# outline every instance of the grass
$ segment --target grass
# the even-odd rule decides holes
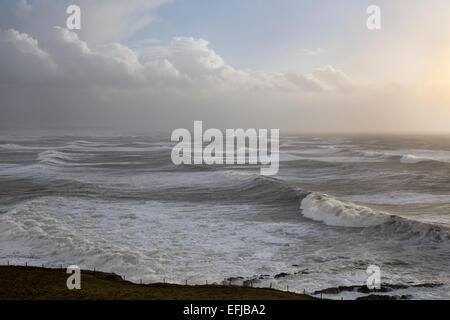
[[[64,269],[55,269],[36,267],[14,266],[0,266],[0,300],[41,300],[125,300],[305,300],[316,299],[311,296],[265,288],[255,288],[235,286],[205,285],[196,285],[190,286],[161,283],[142,285],[126,281],[116,274],[86,270],[81,270],[81,290],[69,290],[66,286],[66,281],[69,276]]]

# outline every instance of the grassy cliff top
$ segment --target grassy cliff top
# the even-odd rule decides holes
[[[86,270],[81,270],[81,290],[68,290],[65,282],[69,276],[64,269],[55,269],[36,267],[12,266],[0,266],[0,299],[4,300],[25,299],[39,299],[62,300],[72,299],[93,300],[239,300],[306,300],[315,298],[305,295],[263,288],[256,288],[233,286],[207,285],[196,285],[190,286],[160,283],[144,285],[137,284],[124,280],[117,274]]]

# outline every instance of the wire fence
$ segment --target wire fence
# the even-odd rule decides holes
[[[320,296],[316,294],[308,292],[304,289],[301,291],[289,291],[289,285],[283,285],[281,286],[272,282],[269,282],[265,285],[258,284],[257,286],[254,286],[255,279],[245,280],[242,279],[242,284],[236,281],[229,280],[225,279],[221,283],[215,282],[209,282],[205,279],[204,283],[192,282],[191,284],[187,278],[182,283],[177,283],[176,281],[166,282],[166,278],[162,278],[162,282],[160,281],[146,282],[139,278],[139,285],[149,285],[162,283],[165,284],[169,284],[191,286],[199,286],[204,285],[209,286],[240,287],[252,288],[271,289],[281,291],[307,295],[323,298],[322,293],[320,293]],[[21,264],[19,263],[12,263],[8,260],[5,266],[15,266],[36,267],[54,269],[62,269],[60,270],[68,269],[62,264],[29,264],[27,261]],[[81,270],[93,272],[105,272],[103,271],[98,271],[95,267],[91,269],[86,268]],[[127,280],[126,274],[118,275],[125,281],[129,281],[134,283],[138,283],[136,281]]]

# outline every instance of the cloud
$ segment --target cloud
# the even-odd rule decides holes
[[[177,74],[185,78],[191,85],[205,87],[209,90],[213,89],[222,90],[277,90],[295,92],[314,92],[339,89],[349,82],[349,78],[343,72],[330,67],[328,70],[326,66],[323,73],[319,70],[307,75],[302,75],[290,73],[256,71],[239,69],[233,67],[225,62],[223,58],[216,53],[210,46],[209,42],[203,39],[195,39],[191,37],[175,37],[168,47],[157,47],[158,53],[156,60],[161,59],[168,62],[177,70]],[[326,77],[326,72],[334,74]]]
[[[10,118],[21,119],[28,116],[34,123],[39,119],[58,123],[63,119],[81,123],[98,119],[110,123],[127,119],[133,124],[149,117],[159,125],[173,121],[173,114],[179,115],[181,120],[191,118],[216,119],[219,113],[221,120],[237,121],[235,115],[244,110],[241,106],[245,104],[248,115],[239,119],[255,119],[255,115],[262,110],[285,108],[285,101],[302,99],[311,95],[321,95],[334,92],[339,93],[350,82],[345,73],[330,66],[315,70],[306,75],[290,73],[247,70],[237,68],[229,64],[212,49],[209,41],[188,37],[175,37],[166,47],[152,41],[140,43],[145,52],[157,49],[158,55],[147,55],[117,42],[92,45],[80,38],[77,33],[55,26],[41,39],[36,39],[25,33],[11,29],[0,32],[0,67],[2,71],[0,93],[2,103],[0,114],[3,122]],[[44,46],[40,45],[42,39],[46,40]],[[266,111],[261,117],[269,116]]]
[[[4,31],[0,30],[0,70],[3,70],[0,74],[0,81],[4,84],[13,83],[42,82],[49,79],[50,75],[55,72],[56,66],[52,60],[48,53],[39,48],[37,41],[26,34],[11,29]]]
[[[392,114],[392,110],[411,116],[402,123],[403,129],[414,123],[420,124],[423,119],[436,122],[425,110],[413,107],[417,102],[407,88],[401,92],[391,90],[381,87],[375,91],[359,85],[341,70],[329,65],[314,69],[306,74],[249,70],[234,67],[214,51],[207,40],[188,37],[176,37],[167,45],[152,41],[141,44],[142,52],[157,51],[156,55],[148,55],[117,42],[92,45],[82,39],[75,33],[61,27],[54,27],[45,35],[45,46],[41,40],[14,29],[0,30],[0,121],[3,125],[19,120],[38,125],[42,123],[82,125],[97,125],[101,123],[116,128],[120,125],[136,128],[167,129],[190,125],[193,120],[201,119],[213,127],[274,127],[296,130],[354,131],[381,130],[386,127],[402,130],[396,127],[398,115],[388,122],[381,115]],[[410,107],[417,112],[407,111]]]
[[[155,20],[158,8],[170,0],[99,0],[94,2],[89,0],[65,1],[61,0],[3,1],[0,16],[0,125],[19,120],[39,124],[43,122],[80,125],[103,123],[113,125],[124,122],[135,128],[139,122],[146,128],[165,129],[191,125],[193,120],[203,119],[210,126],[285,128],[290,130],[319,131],[393,131],[420,128],[448,128],[448,100],[440,101],[440,112],[429,111],[437,103],[427,96],[417,97],[421,83],[414,89],[405,82],[402,90],[386,87],[383,78],[374,78],[370,72],[366,75],[353,69],[351,76],[336,66],[327,65],[301,73],[245,69],[232,64],[214,50],[215,43],[209,43],[206,39],[176,36],[168,44],[153,38],[134,40],[132,35]],[[66,6],[73,3],[80,5],[82,12],[82,30],[74,32],[65,29]],[[303,55],[321,55],[325,49],[300,49]],[[294,49],[294,55],[298,57],[298,49]],[[377,64],[363,64],[376,68]],[[438,63],[440,73],[442,65]]]
[[[352,88],[352,81],[343,71],[335,69],[335,68],[329,65],[322,68],[318,68],[312,71],[308,76],[313,79],[319,83],[324,89],[334,89],[347,91]]]
[[[330,66],[315,70],[307,75],[258,71],[241,70],[225,63],[224,59],[211,49],[208,41],[189,37],[175,37],[169,46],[165,47],[157,57],[141,60],[137,52],[128,47],[118,43],[99,45],[92,48],[75,33],[61,27],[54,27],[47,36],[47,49],[40,48],[36,39],[12,29],[2,32],[2,49],[8,50],[9,54],[1,53],[2,65],[12,74],[17,70],[12,79],[19,79],[24,83],[28,79],[35,79],[43,75],[52,76],[55,83],[65,83],[77,86],[89,85],[101,88],[131,89],[152,89],[155,85],[164,86],[166,90],[186,88],[188,94],[192,94],[192,90],[224,91],[263,90],[290,92],[316,92],[346,88],[350,82],[349,78],[342,72]],[[26,72],[19,65],[28,66]]]

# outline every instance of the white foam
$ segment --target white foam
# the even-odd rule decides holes
[[[415,156],[416,155],[406,154],[408,155],[403,155],[400,160],[401,163],[409,164],[413,164],[428,160],[431,160],[426,158]]]
[[[25,147],[15,144],[8,143],[6,144],[0,144],[0,149],[10,150],[14,150],[21,149],[25,148]]]
[[[38,154],[38,158],[39,162],[43,163],[52,164],[64,164],[64,161],[70,160],[74,159],[66,153],[54,150],[48,150],[46,151],[41,152]]]
[[[254,179],[260,176],[257,173],[249,171],[239,170],[227,170],[222,172],[223,176],[228,179],[236,181],[244,181]]]
[[[390,192],[388,193],[380,193],[369,195],[370,194],[354,195],[345,197],[346,200],[359,202],[371,204],[392,205],[419,204],[431,204],[450,203],[450,195],[438,195],[421,193],[405,192]]]
[[[353,145],[337,145],[333,146],[319,146],[315,148],[302,148],[287,151],[293,155],[302,157],[306,160],[312,160],[328,162],[336,162],[340,163],[349,162],[382,162],[391,157],[395,156],[400,157],[400,162],[406,164],[413,164],[425,161],[437,161],[446,163],[450,163],[450,151],[438,150],[416,149],[382,150],[365,150]]]
[[[429,256],[433,257],[434,282],[446,282],[448,278],[448,267],[439,254],[446,251],[436,245],[420,248],[413,244],[411,248],[394,245],[389,237],[381,237],[373,247],[374,237],[370,233],[344,232],[338,228],[329,228],[306,221],[288,221],[277,219],[277,213],[270,220],[258,221],[253,218],[261,213],[265,206],[254,206],[247,204],[223,204],[183,202],[164,203],[155,201],[117,201],[68,197],[43,197],[22,203],[0,215],[0,263],[17,262],[38,265],[42,263],[53,266],[76,264],[83,268],[95,268],[124,275],[130,280],[147,282],[162,281],[184,283],[186,279],[192,284],[219,282],[230,276],[258,277],[263,274],[272,275],[267,281],[262,280],[254,286],[268,286],[272,282],[274,288],[285,289],[287,284],[292,291],[302,292],[305,288],[307,292],[348,283],[346,278],[354,284],[365,284],[365,267],[375,261],[379,263],[401,260],[418,267],[411,270],[388,265],[383,266],[383,279],[395,281],[418,281],[429,275]],[[286,271],[291,276],[278,278],[272,276]],[[374,227],[373,234],[383,234],[384,229],[378,230]],[[307,270],[309,273],[294,275],[300,270]],[[440,288],[435,288],[436,295],[440,294]]]
[[[389,219],[390,215],[383,213],[377,212],[367,207],[362,206],[349,202],[342,201],[325,194],[311,193],[302,200],[300,207],[304,216],[316,221],[320,221],[331,226],[358,227],[365,227],[377,225],[384,223]]]
[[[400,162],[406,164],[413,164],[425,161],[437,161],[446,163],[450,162],[450,151],[437,150],[415,149],[408,149],[404,150],[400,150],[393,153],[401,155]]]

